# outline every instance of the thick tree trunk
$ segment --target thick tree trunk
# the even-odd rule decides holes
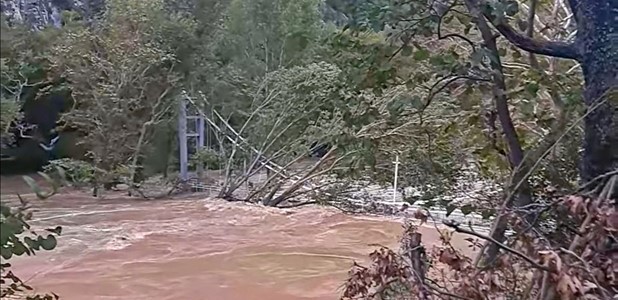
[[[585,117],[585,134],[583,146],[584,150],[581,161],[580,172],[582,182],[585,183],[601,175],[618,169],[618,35],[618,1],[607,1],[590,0],[586,1],[571,1],[576,18],[578,32],[575,46],[580,54],[579,61],[581,65],[585,81],[583,98],[589,114]]]
[[[506,23],[494,22],[495,28],[507,39],[516,46],[531,53],[578,60],[582,68],[585,81],[583,98],[587,109],[584,126],[585,136],[583,144],[583,151],[580,169],[580,175],[582,183],[587,183],[596,178],[609,172],[618,170],[618,37],[616,33],[618,29],[618,1],[578,0],[568,0],[577,24],[577,37],[574,43],[539,41],[517,32]],[[499,218],[492,230],[492,236],[498,240],[502,240],[507,225]],[[476,0],[467,0],[466,4],[473,15],[480,15],[480,3]],[[485,260],[492,258],[498,252],[485,249],[483,252]],[[493,15],[485,14],[486,19],[493,20]],[[483,23],[477,20],[477,25],[487,27]],[[508,206],[509,198],[503,205]],[[614,191],[614,196],[618,195],[618,191]],[[488,30],[484,29],[486,36]],[[518,205],[523,201],[517,201]]]
[[[533,39],[517,32],[507,24],[503,23],[494,24],[497,30],[515,46],[532,53],[576,60],[580,62],[585,80],[583,96],[587,111],[584,123],[584,133],[583,150],[580,169],[580,176],[583,184],[607,173],[618,169],[618,20],[618,1],[580,0],[567,0],[570,6],[577,24],[577,35],[574,43],[542,41]],[[487,19],[492,19],[492,15],[486,15]]]

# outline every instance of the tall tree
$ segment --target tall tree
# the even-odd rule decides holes
[[[456,82],[466,81],[467,91],[476,88],[480,93],[477,97],[491,96],[493,104],[474,104],[483,108],[483,122],[487,128],[490,150],[494,149],[508,161],[512,174],[505,196],[497,211],[498,217],[491,235],[495,240],[503,240],[508,218],[504,218],[513,207],[523,207],[538,199],[534,197],[530,176],[544,156],[558,143],[565,130],[564,98],[568,98],[570,92],[543,77],[563,76],[552,67],[553,58],[547,72],[541,68],[535,55],[574,60],[580,64],[585,81],[583,97],[585,112],[583,152],[579,169],[580,182],[593,191],[605,181],[597,180],[618,169],[618,98],[616,94],[618,49],[614,32],[616,28],[617,3],[577,0],[567,2],[573,14],[572,23],[577,30],[572,41],[565,42],[542,40],[532,36],[535,31],[540,37],[547,28],[535,25],[540,10],[554,18],[556,14],[547,9],[547,3],[532,0],[527,8],[523,1],[507,0],[445,0],[428,2],[422,1],[383,1],[366,1],[350,9],[353,17],[349,27],[384,32],[398,48],[387,60],[380,58],[372,65],[381,67],[377,71],[367,73],[374,78],[387,78],[381,70],[388,70],[391,59],[397,55],[410,56],[419,63],[415,77],[421,79],[413,81],[404,78],[407,84],[414,86],[425,84],[435,78],[441,78],[431,85],[424,108],[428,107],[437,94],[442,92],[456,98],[464,111],[466,93],[450,92],[448,86],[457,88]],[[544,85],[556,110],[554,126],[544,129],[543,139],[531,145],[525,135],[525,102],[541,105],[536,93],[540,85]],[[530,52],[530,73],[518,75],[511,72],[505,63],[509,52],[520,54],[515,48]],[[525,33],[516,31],[507,21],[516,19]],[[555,1],[553,9],[568,10],[562,1]],[[495,246],[484,257],[493,258],[498,250]],[[530,222],[534,213],[518,213]],[[527,18],[521,18],[520,6],[529,12]],[[425,73],[422,66],[424,61],[432,65]],[[528,90],[533,92],[526,95],[518,94],[517,90]],[[513,47],[504,47],[503,36]],[[386,82],[382,79],[374,87]],[[472,113],[479,119],[478,111]],[[527,78],[521,81],[521,75]]]
[[[573,42],[544,41],[519,33],[515,30],[502,19],[495,18],[488,12],[484,12],[484,16],[494,23],[495,28],[507,39],[516,46],[531,53],[575,60],[581,65],[585,82],[583,98],[587,109],[584,127],[585,135],[583,143],[583,150],[580,173],[582,183],[586,183],[600,176],[618,170],[618,37],[616,33],[618,26],[618,1],[569,0],[568,4],[572,12],[577,28],[576,36]],[[479,0],[467,0],[467,6],[480,8],[482,4]]]

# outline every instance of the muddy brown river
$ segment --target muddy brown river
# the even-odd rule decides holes
[[[346,215],[336,210],[319,207],[309,207],[286,210],[274,209],[213,199],[181,199],[150,202],[119,198],[99,200],[74,192],[35,203],[36,226],[63,226],[63,233],[55,250],[48,252],[39,252],[38,256],[13,259],[14,271],[40,292],[53,291],[68,300],[122,299],[197,300],[255,300],[338,299],[342,284],[353,261],[366,261],[367,254],[376,248],[375,244],[395,246],[402,230],[401,223],[395,219]],[[425,242],[430,244],[438,241],[434,228],[421,228]],[[3,201],[15,200],[3,191]]]

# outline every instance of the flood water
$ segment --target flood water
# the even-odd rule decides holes
[[[140,201],[128,199],[94,199],[86,195],[73,192],[37,202],[35,212],[36,226],[64,226],[57,249],[31,257],[12,259],[15,272],[39,291],[52,291],[69,300],[116,299],[250,300],[338,299],[346,274],[354,260],[363,262],[377,244],[396,247],[402,228],[400,222],[388,218],[353,216],[344,214],[336,210],[317,207],[282,210],[212,199]],[[434,228],[421,228],[425,242],[430,244],[438,241]],[[12,201],[3,190],[3,201]]]

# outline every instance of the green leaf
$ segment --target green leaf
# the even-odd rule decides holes
[[[539,89],[539,85],[537,83],[531,82],[533,83],[528,83],[525,88],[528,93],[533,96],[536,96],[537,94]]]
[[[17,241],[13,246],[12,251],[14,255],[20,256],[27,252],[29,252],[28,251],[24,244],[20,241]]]
[[[471,24],[472,20],[468,15],[460,14],[455,14],[456,19],[460,22],[460,24],[464,25],[465,26],[470,27],[469,24]]]
[[[463,214],[466,215],[470,214],[473,210],[474,209],[472,205],[467,204],[465,205],[460,208]]]
[[[31,248],[35,250],[39,250],[40,244],[35,240],[29,237],[25,237],[24,240],[25,243]]]
[[[11,208],[7,206],[1,205],[0,206],[0,213],[5,217],[9,217],[11,214]]]
[[[409,102],[410,106],[416,109],[421,109],[423,108],[425,104],[419,95],[412,95],[414,96],[410,97]]]
[[[408,45],[404,45],[402,48],[401,53],[402,56],[406,56],[407,57],[411,55],[412,55],[413,51],[412,47]]]
[[[476,125],[478,124],[480,120],[480,116],[477,114],[471,114],[466,120],[468,125]]]
[[[62,227],[60,226],[56,226],[55,228],[51,229],[46,229],[46,231],[53,233],[55,233],[57,235],[61,235],[62,229]]]
[[[415,52],[413,58],[418,61],[426,60],[429,56],[430,55],[429,51],[423,48],[421,48],[416,51]]]
[[[481,66],[484,58],[485,57],[484,52],[476,50],[478,51],[474,51],[470,56],[470,59],[473,66]]]
[[[515,49],[513,49],[511,56],[516,60],[521,58],[522,57],[521,52]]]
[[[40,239],[39,242],[41,246],[44,250],[51,250],[55,248],[57,244],[57,240],[56,239],[53,235],[48,235],[47,238],[43,239]]]
[[[469,34],[471,29],[472,29],[472,23],[467,23],[465,26],[464,30],[463,31],[465,35],[468,35]]]
[[[422,206],[426,208],[430,208],[434,206],[436,202],[434,201],[436,200],[429,200],[431,196],[432,195],[425,196],[425,194],[423,194],[420,200],[424,200]]]
[[[8,248],[4,246],[3,245],[0,249],[0,254],[3,258],[8,260],[9,259],[12,257],[13,253],[10,248]]]
[[[9,240],[10,236],[14,234],[10,227],[5,224],[0,224],[0,244],[2,245],[6,245]]]
[[[507,1],[506,8],[505,6],[505,11],[506,15],[511,16],[511,17],[516,15],[519,11],[519,5],[517,1]]]
[[[491,210],[483,210],[481,213],[482,219],[485,220],[489,219],[492,215],[493,217],[493,211]]]
[[[446,217],[449,217],[453,211],[458,207],[456,206],[451,204],[447,204],[449,205],[446,205],[445,210],[446,208]]]

